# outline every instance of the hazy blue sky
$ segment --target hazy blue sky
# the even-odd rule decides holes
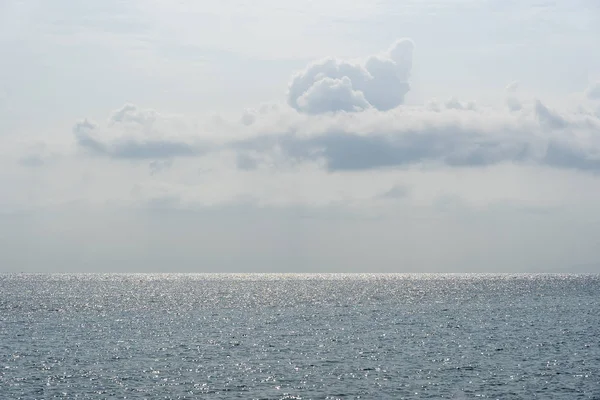
[[[596,0],[533,1],[491,0],[305,0],[206,1],[128,0],[0,0],[0,271],[132,271],[427,272],[600,271],[600,3]]]

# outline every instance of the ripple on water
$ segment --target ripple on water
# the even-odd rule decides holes
[[[600,398],[600,279],[593,275],[418,275],[322,274],[316,275],[136,274],[60,275],[0,275],[0,398],[230,398],[234,399],[469,398],[521,399],[526,398],[589,399]]]

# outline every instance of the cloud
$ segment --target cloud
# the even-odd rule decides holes
[[[455,97],[453,97],[446,101],[445,106],[447,109],[466,110],[475,110],[476,106],[474,102],[470,101],[471,102],[463,102],[459,100]]]
[[[545,156],[541,162],[552,167],[574,169],[598,173],[600,170],[600,152],[598,148],[587,149],[572,143],[568,143],[555,141],[551,141],[548,145]]]
[[[308,161],[324,161],[326,168],[330,171],[354,171],[401,167],[419,164],[428,164],[452,166],[483,166],[506,162],[522,162],[527,160],[533,150],[525,138],[519,139],[516,134],[504,137],[500,134],[493,136],[464,127],[448,125],[449,126],[429,127],[419,131],[415,130],[394,129],[390,127],[389,131],[361,134],[340,130],[330,130],[308,137],[294,135],[272,136],[271,147],[280,149],[297,162]],[[268,150],[269,138],[259,138],[243,142],[243,147],[251,147],[256,143],[256,149]]]
[[[536,99],[535,104],[535,113],[540,122],[543,127],[554,130],[557,129],[563,129],[567,127],[567,122],[559,115],[547,107],[540,101]]]
[[[400,199],[408,197],[410,194],[410,189],[408,186],[399,184],[395,185],[383,194],[381,197],[389,199]]]
[[[149,164],[150,174],[152,175],[156,175],[172,167],[173,163],[173,159],[167,159],[163,160],[155,160],[150,162]]]
[[[76,141],[78,145],[91,151],[96,153],[103,154],[107,154],[108,152],[104,144],[96,140],[91,137],[91,133],[96,129],[97,125],[94,123],[86,119],[85,119],[76,123],[73,128],[73,134],[75,135]]]
[[[259,164],[259,160],[258,160],[254,157],[248,154],[244,153],[238,153],[236,159],[236,167],[241,170],[245,170],[249,171],[257,169]]]
[[[311,64],[304,70],[294,75],[288,91],[288,105],[300,112],[310,114],[320,114],[329,112],[348,111],[359,111],[371,107],[381,111],[393,109],[404,102],[404,98],[410,88],[408,81],[412,65],[412,54],[415,44],[409,39],[401,39],[395,43],[383,54],[370,56],[360,64],[333,58],[325,59]]]
[[[346,112],[360,111],[368,108],[372,105],[365,99],[363,92],[353,89],[352,84],[349,77],[345,76],[340,79],[336,79],[327,77],[320,80],[314,84],[303,94],[298,98],[297,103],[300,109],[304,112],[311,114],[317,114],[329,111],[348,111]]]
[[[28,147],[25,154],[18,159],[18,163],[22,166],[27,167],[42,167],[47,165],[51,162],[56,160],[59,156],[59,155],[51,151],[47,144],[43,143],[37,143]]]
[[[522,103],[516,98],[514,97],[508,97],[506,100],[506,104],[508,108],[511,112],[514,112],[521,111],[523,107]]]
[[[266,103],[261,105],[257,108],[247,108],[244,110],[240,119],[240,123],[245,126],[249,126],[253,124],[262,116],[268,115],[278,111],[280,106],[274,103]]]
[[[173,159],[180,157],[198,157],[221,152],[233,152],[234,168],[250,172],[262,166],[275,168],[303,163],[315,164],[331,172],[357,171],[413,167],[482,167],[507,163],[539,165],[590,172],[599,172],[600,140],[595,137],[600,125],[600,117],[581,108],[576,112],[559,112],[536,99],[532,104],[520,101],[517,97],[518,84],[514,82],[505,87],[507,109],[499,109],[452,97],[444,102],[430,102],[424,105],[403,105],[404,97],[409,89],[408,80],[412,67],[413,41],[401,38],[384,53],[370,56],[360,62],[328,58],[314,63],[292,77],[287,100],[289,106],[280,107],[269,104],[247,109],[233,120],[219,115],[203,125],[186,123],[153,110],[143,109],[133,104],[127,104],[110,114],[107,125],[102,127],[86,119],[77,123],[73,129],[77,145],[92,154],[115,159],[149,160],[150,174],[156,174],[170,167]],[[38,160],[30,159],[32,166]]]
[[[199,156],[208,150],[194,138],[185,137],[176,134],[177,126],[165,127],[170,132],[164,132],[160,129],[154,129],[159,115],[153,111],[139,110],[136,106],[128,104],[111,114],[107,129],[100,129],[97,124],[85,119],[76,123],[72,130],[78,145],[93,154],[118,159],[169,159],[175,157],[186,157]]]
[[[127,103],[117,110],[112,113],[109,119],[109,124],[112,125],[120,123],[133,123],[145,126],[149,126],[153,124],[159,116],[158,113],[153,110],[144,110],[140,109],[134,104]]]
[[[517,81],[513,81],[506,86],[506,91],[509,93],[514,93],[518,90],[519,84]]]
[[[194,156],[201,154],[200,150],[186,143],[164,140],[141,142],[130,140],[112,144],[109,153],[112,157],[116,158],[133,159],[137,158],[141,159],[156,158],[185,157]]]
[[[514,81],[506,86],[506,91],[508,95],[506,99],[506,104],[508,108],[511,112],[517,112],[522,110],[523,106],[522,102],[516,97],[516,94],[519,86],[518,82]]]
[[[537,100],[532,108],[517,114],[486,108],[467,107],[463,105],[451,104],[450,108],[411,107],[405,106],[385,113],[370,109],[360,113],[342,113],[320,117],[307,117],[304,124],[293,125],[285,132],[273,132],[230,143],[230,147],[240,152],[252,151],[267,156],[274,152],[283,153],[287,159],[296,162],[319,162],[330,172],[354,171],[397,168],[413,166],[434,167],[482,167],[507,163],[548,166],[598,172],[600,168],[598,160],[600,151],[600,140],[594,134],[600,126],[600,120],[592,114],[572,114],[562,115]]]
[[[180,136],[157,128],[161,120],[160,113],[147,119],[143,110],[135,109],[137,114],[129,114],[134,108],[128,106],[127,113],[114,113],[108,128],[102,129],[87,120],[77,123],[73,129],[78,145],[95,155],[116,159],[149,159],[151,175],[170,167],[173,159],[180,157],[199,157],[224,151],[234,153],[234,167],[240,170],[251,171],[262,165],[270,169],[307,163],[316,163],[331,172],[358,171],[397,168],[483,167],[507,163],[539,165],[590,172],[600,171],[600,140],[595,134],[600,128],[600,120],[596,115],[582,111],[574,113],[559,113],[538,100],[518,112],[510,112],[463,102],[453,98],[440,106],[404,106],[386,111],[379,111],[371,107],[359,112],[344,112],[312,115],[267,106],[244,112],[255,117],[249,125],[240,119],[229,123],[224,120],[213,126],[213,137],[199,129]],[[121,127],[126,119],[135,126]]]
[[[600,81],[594,83],[590,85],[586,91],[586,94],[589,99],[596,100],[600,100]]]
[[[198,156],[204,152],[200,149],[195,147],[187,143],[163,140],[157,140],[139,141],[131,139],[125,139],[110,143],[104,143],[88,134],[77,134],[77,141],[80,146],[98,155],[106,156],[117,159],[162,159],[176,157],[183,157]]]
[[[255,111],[251,109],[246,109],[242,115],[241,119],[240,117],[240,122],[244,125],[248,126],[253,124],[256,120],[257,116]]]
[[[19,159],[19,164],[23,166],[30,167],[40,167],[46,164],[46,162],[42,156],[37,154],[32,154],[23,157]]]

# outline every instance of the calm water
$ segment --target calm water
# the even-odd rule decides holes
[[[476,398],[507,399],[600,399],[600,276],[580,275],[0,275],[0,399],[96,398],[161,399],[189,398],[260,399],[403,399]]]

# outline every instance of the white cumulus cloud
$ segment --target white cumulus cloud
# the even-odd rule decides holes
[[[408,81],[412,65],[412,56],[414,45],[410,39],[401,39],[396,42],[383,54],[369,56],[361,63],[356,63],[330,58],[310,64],[306,69],[294,75],[288,91],[288,104],[300,112],[311,114],[342,111],[358,111],[371,107],[383,111],[393,109],[404,102],[404,98],[410,88]]]

